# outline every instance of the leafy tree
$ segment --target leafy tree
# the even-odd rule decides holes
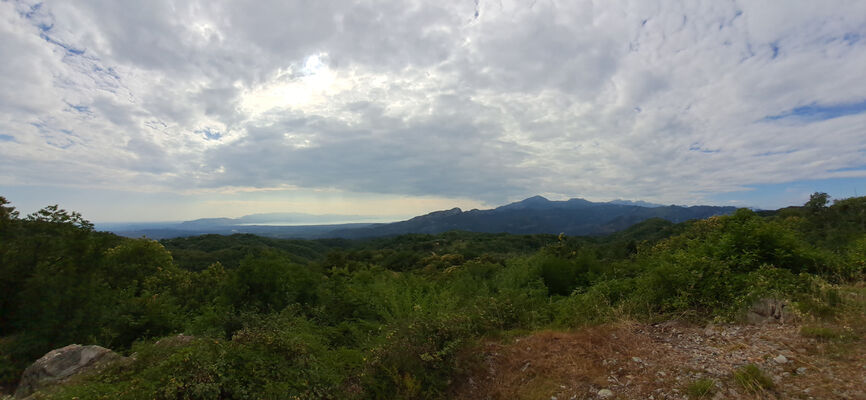
[[[292,303],[305,303],[311,301],[314,297],[318,281],[315,274],[309,268],[294,263],[277,253],[273,253],[257,258],[249,257],[241,262],[238,268],[232,271],[224,296],[225,300],[237,309],[246,309],[261,312],[279,311]]]
[[[10,204],[6,198],[0,195],[0,223],[7,222],[14,219],[17,219],[19,214],[15,209],[16,208],[8,205]]]
[[[811,212],[816,213],[820,212],[826,209],[829,203],[830,196],[826,193],[820,192],[816,192],[809,196],[811,197],[805,205]]]

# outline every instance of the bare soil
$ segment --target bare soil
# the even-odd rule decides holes
[[[609,389],[617,399],[866,399],[866,341],[860,330],[842,326],[832,327],[854,333],[843,339],[811,338],[801,334],[801,325],[715,325],[699,326],[676,321],[657,324],[623,322],[587,328],[572,332],[545,331],[508,341],[488,341],[475,350],[481,357],[475,368],[456,382],[453,397],[459,399],[603,399],[602,389]],[[756,365],[773,383],[748,389],[734,378],[734,371],[748,364]],[[690,385],[700,380],[712,380],[711,394],[701,396],[689,391]]]

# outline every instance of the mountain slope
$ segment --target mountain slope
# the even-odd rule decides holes
[[[541,233],[564,233],[568,235],[600,235],[613,233],[627,228],[639,222],[652,218],[661,218],[675,223],[693,219],[702,219],[712,216],[729,214],[737,209],[733,207],[701,206],[684,207],[676,206],[645,207],[636,205],[591,202],[583,199],[572,199],[565,201],[552,201],[540,196],[537,196],[489,210],[477,210],[463,211],[458,208],[435,212],[404,221],[386,224],[377,224],[361,228],[336,230],[330,233],[336,237],[357,238],[396,235],[408,233],[426,233],[433,234],[453,230],[462,230],[475,232],[524,234]]]
[[[732,213],[737,208],[710,206],[660,206],[642,202],[593,202],[577,198],[561,201],[551,201],[539,195],[521,201],[486,210],[475,209],[467,211],[456,208],[434,212],[402,221],[390,223],[358,223],[318,225],[300,225],[296,223],[315,217],[320,221],[325,217],[335,221],[348,217],[339,215],[312,216],[304,214],[258,214],[237,218],[208,218],[179,223],[114,225],[106,228],[120,235],[130,237],[145,236],[156,239],[213,234],[229,235],[239,233],[247,233],[269,237],[314,239],[319,238],[362,238],[390,236],[412,233],[433,234],[456,230],[485,233],[537,234],[600,235],[614,233],[651,218],[660,218],[674,223]]]

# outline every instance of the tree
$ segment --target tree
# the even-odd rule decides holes
[[[811,197],[805,205],[806,208],[815,213],[822,211],[828,207],[829,201],[830,196],[826,193],[822,192],[816,192],[809,196]]]
[[[8,221],[13,219],[17,219],[19,214],[14,208],[16,207],[8,206],[10,204],[6,198],[0,195],[0,225]]]
[[[60,209],[57,205],[51,205],[31,214],[27,215],[26,220],[33,222],[45,222],[55,224],[67,224],[84,230],[89,232],[93,230],[93,224],[83,218],[81,214],[77,212],[68,212],[64,209]]]

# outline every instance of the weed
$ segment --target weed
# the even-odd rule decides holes
[[[737,369],[733,374],[734,380],[749,392],[756,393],[760,393],[766,390],[773,389],[774,385],[773,381],[757,366],[753,364],[748,364]]]
[[[716,390],[715,383],[712,379],[707,378],[703,378],[695,381],[691,383],[687,386],[686,391],[690,399],[703,399],[710,398]]]
[[[845,336],[845,332],[841,332],[836,328],[828,326],[812,325],[803,325],[800,330],[800,335],[804,337],[817,339],[827,341],[835,340],[843,338]]]

